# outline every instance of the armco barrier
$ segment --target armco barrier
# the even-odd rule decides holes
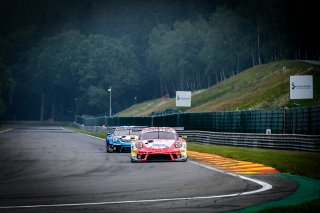
[[[103,133],[113,133],[115,129],[116,126],[108,126],[110,127],[102,126],[86,126],[75,123],[72,123],[72,126],[79,129],[87,131]],[[137,133],[142,130],[140,129],[147,127],[145,126],[134,126],[133,128],[132,126],[134,134],[135,133]],[[179,130],[183,130],[183,128],[178,128]]]
[[[284,149],[299,150],[314,151],[320,151],[320,135],[303,135],[281,134],[270,134],[248,133],[223,133],[219,132],[197,131],[178,131],[179,135],[184,135],[188,136],[188,141],[192,142],[196,142],[209,144],[224,145],[238,146],[255,147],[267,148]]]
[[[104,126],[86,126],[75,123],[73,123],[72,126],[74,127],[82,130],[94,132],[105,133],[109,132],[109,128],[108,128]]]

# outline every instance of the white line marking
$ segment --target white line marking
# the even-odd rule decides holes
[[[221,170],[189,160],[189,163],[191,163],[208,169],[214,171],[222,173],[236,177],[253,182],[261,186],[263,186],[262,187],[256,190],[244,192],[229,194],[223,195],[201,196],[194,197],[174,198],[146,200],[116,201],[103,202],[87,203],[54,204],[40,205],[32,205],[10,206],[0,206],[0,209],[6,209],[29,208],[34,208],[57,207],[63,207],[86,206],[101,205],[120,204],[139,203],[162,202],[169,201],[192,200],[208,199],[219,198],[232,197],[245,195],[249,195],[257,193],[266,191],[272,189],[272,185],[262,181],[251,178]],[[92,137],[100,139],[102,139],[94,136],[90,136]]]
[[[12,130],[11,128],[9,129],[5,129],[7,130],[0,131],[0,133],[6,132]]]
[[[261,186],[263,187],[261,188],[256,190],[245,192],[240,193],[237,195],[246,195],[253,194],[265,191],[272,189],[272,185],[269,184],[265,182],[251,178],[236,174],[221,170],[205,165],[192,161],[188,161],[191,163],[198,165],[202,167],[204,167],[210,170],[216,171],[222,173],[232,176],[241,178],[242,179],[250,181],[256,183]]]

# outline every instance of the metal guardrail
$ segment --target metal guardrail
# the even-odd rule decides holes
[[[104,133],[111,132],[111,129],[107,127],[103,126],[86,126],[75,123],[73,123],[72,126],[79,129],[87,131],[95,132]]]
[[[315,151],[320,151],[320,135],[311,135],[289,134],[272,134],[250,133],[238,133],[220,132],[216,132],[193,130],[183,130],[183,128],[175,128],[180,136],[188,136],[188,141],[209,144],[223,145],[236,146],[249,147],[266,148],[281,149],[292,150]],[[101,132],[109,132],[111,128],[96,126],[83,126],[78,124],[74,124],[75,127],[86,130],[90,131]]]
[[[209,144],[224,145],[238,146],[253,147],[268,148],[281,149],[296,150],[313,151],[320,151],[320,135],[316,135],[280,134],[272,134],[250,133],[224,133],[220,132],[198,131],[178,131],[179,135],[184,135],[188,136],[188,141],[192,142],[196,142]]]
[[[188,136],[188,141],[208,144],[225,145],[235,146],[254,147],[265,148],[284,149],[293,150],[316,151],[320,151],[320,135],[289,134],[274,134],[252,133],[241,133],[221,132],[217,132],[194,130],[183,130],[183,128],[175,127],[177,131],[180,136],[184,135]],[[86,126],[75,123],[67,122],[50,122],[28,121],[6,122],[6,121],[1,124],[10,125],[37,125],[62,126],[67,125],[90,131],[99,132],[109,132],[113,128],[101,126]]]
[[[86,126],[75,123],[73,123],[72,126],[79,129],[93,132],[106,133],[113,133],[117,127],[118,126],[108,126],[110,127],[102,126]],[[131,126],[131,127],[133,130],[133,132],[138,133],[143,128],[148,127],[146,126]],[[183,130],[183,127],[182,129],[179,130]]]
[[[289,134],[272,134],[250,133],[240,133],[218,132],[203,131],[193,130],[183,130],[183,128],[176,127],[177,132],[181,136],[188,136],[187,141],[194,142],[209,144],[223,145],[236,146],[249,147],[266,148],[281,149],[292,150],[315,151],[320,151],[320,135],[311,135]],[[72,126],[82,129],[90,131],[101,132],[109,132],[113,127],[87,126],[76,124]]]

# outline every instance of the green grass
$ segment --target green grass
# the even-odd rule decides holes
[[[268,149],[256,148],[234,147],[230,146],[210,145],[189,142],[188,145],[188,149],[192,151],[215,154],[226,157],[241,160],[260,163],[270,166],[275,168],[283,173],[289,173],[295,175],[299,175],[317,179],[320,179],[320,172],[318,168],[320,168],[320,153],[318,152],[293,151],[283,150]]]
[[[133,116],[150,115],[152,112],[163,111],[169,108],[175,108],[175,98],[170,98],[166,99],[158,99],[146,101],[142,103],[136,104],[123,111],[118,113],[117,115],[120,116]]]
[[[83,130],[76,128],[68,126],[65,126],[64,128],[71,131],[75,132],[79,132],[90,135],[101,138],[105,139],[107,135],[107,133],[92,132],[90,131]]]
[[[296,102],[302,106],[314,106],[320,104],[320,73],[320,66],[312,65],[299,61],[287,60],[285,61],[280,61],[253,67],[227,79],[207,89],[199,91],[193,92],[192,97],[192,106],[189,108],[181,108],[183,111],[190,112],[223,111],[253,109],[265,109],[285,107],[292,107]],[[314,98],[309,100],[289,100],[289,78],[293,75],[313,75],[314,79]],[[120,116],[131,116],[148,115],[154,111],[163,111],[168,108],[175,108],[175,97],[168,99],[156,99],[137,104],[117,114]],[[283,67],[286,67],[286,72],[283,71]]]
[[[315,212],[313,213],[319,212],[320,206],[320,199],[316,199],[318,200],[315,200],[303,203],[298,205],[292,206],[283,207],[271,208],[260,211],[262,213],[284,213],[301,212],[301,213],[308,212],[308,213]]]
[[[258,66],[256,66],[227,79],[197,95],[192,95],[192,107],[189,111],[199,112],[204,111],[221,111],[239,109],[246,109],[250,108],[261,109],[289,106],[289,107],[293,105],[293,101],[290,102],[289,97],[289,76],[294,75],[309,74],[314,76],[314,91],[319,91],[320,75],[320,67],[311,65],[298,61],[281,61]],[[314,99],[301,102],[301,106],[310,106],[320,104],[319,92],[314,94]],[[283,71],[283,67],[287,68],[285,72]],[[313,69],[308,69],[313,66]]]

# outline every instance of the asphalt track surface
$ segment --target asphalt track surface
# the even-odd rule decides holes
[[[57,127],[15,126],[11,130],[0,133],[0,212],[155,212],[224,212],[248,207],[278,200],[292,193],[298,187],[295,182],[271,175],[261,175],[241,176],[221,171],[190,159],[186,162],[167,162],[131,163],[129,153],[106,153],[104,140],[73,132]]]

